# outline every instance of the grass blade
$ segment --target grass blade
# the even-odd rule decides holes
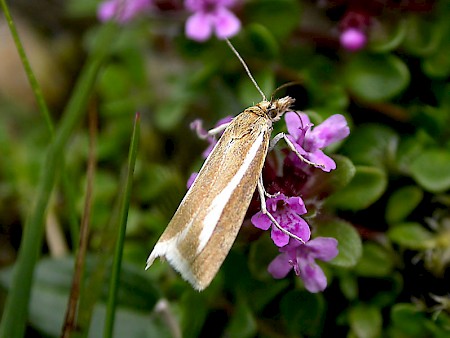
[[[127,177],[125,185],[125,190],[121,210],[119,231],[119,235],[116,244],[112,269],[112,273],[108,298],[104,330],[104,338],[112,337],[114,325],[115,312],[120,275],[123,248],[125,237],[127,219],[131,195],[132,182],[135,164],[137,153],[140,130],[140,114],[136,113],[135,122],[131,141],[130,148],[127,172]]]
[[[28,311],[28,304],[31,292],[34,268],[39,257],[41,249],[44,230],[44,221],[49,200],[52,191],[61,165],[65,147],[73,131],[83,116],[100,67],[106,58],[109,47],[116,37],[116,26],[108,25],[103,27],[94,50],[88,59],[82,71],[62,118],[52,143],[48,147],[41,171],[36,196],[29,215],[26,222],[13,277],[12,287],[6,300],[5,309],[0,327],[0,338],[18,338],[24,335]]]

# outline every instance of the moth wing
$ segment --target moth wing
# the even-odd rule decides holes
[[[236,117],[224,133],[214,149],[202,167],[197,178],[182,201],[175,214],[155,246],[147,261],[147,268],[151,265],[155,258],[164,256],[177,271],[198,290],[202,290],[208,286],[222,264],[232,245],[240,228],[254,192],[266,157],[270,136],[271,126],[266,119],[244,112]]]

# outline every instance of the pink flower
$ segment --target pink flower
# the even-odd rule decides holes
[[[239,20],[228,8],[235,4],[235,0],[185,0],[185,8],[193,13],[188,19],[186,23],[186,33],[187,37],[200,42],[209,39],[213,33],[220,39],[228,38],[234,36],[240,30],[241,24]]]
[[[367,42],[367,33],[372,19],[368,13],[351,9],[349,9],[341,20],[339,27],[340,32],[340,40],[341,46],[350,51],[354,52],[364,48]]]
[[[293,143],[297,151],[308,160],[316,164],[323,166],[322,170],[328,172],[336,168],[335,162],[322,151],[323,148],[348,136],[350,131],[344,116],[337,114],[331,116],[319,125],[313,129],[313,125],[306,114],[300,113],[289,112],[285,114],[285,119],[289,135],[287,135],[288,139]],[[294,161],[301,162],[294,154],[289,155],[295,157]]]
[[[268,266],[268,271],[274,278],[279,279],[283,278],[288,274],[290,270],[294,269],[295,273],[303,280],[306,289],[312,293],[316,293],[324,290],[327,285],[327,280],[323,271],[315,261],[317,259],[324,261],[329,261],[337,256],[338,252],[337,244],[337,240],[333,238],[318,237],[305,244],[300,244],[296,241],[292,241],[284,247],[279,249],[281,254],[274,259]]]
[[[201,119],[197,119],[190,123],[190,129],[195,131],[200,139],[206,139],[209,143],[209,145],[202,154],[203,158],[207,158],[217,143],[217,139],[215,135],[209,135],[207,130],[203,129],[203,122]],[[232,116],[228,116],[219,120],[216,124],[214,128],[217,128],[225,124],[229,123],[233,119]],[[193,172],[189,178],[187,182],[187,188],[189,189],[199,173]],[[221,135],[223,133],[223,132],[219,134]]]
[[[350,51],[357,51],[363,48],[366,44],[367,43],[367,39],[366,35],[363,31],[356,28],[351,27],[342,32],[340,36],[340,42],[342,46],[346,49]]]
[[[143,11],[147,10],[153,6],[153,0],[108,0],[102,2],[99,6],[97,14],[100,21],[114,20],[122,24],[126,23],[133,19],[137,15]]]
[[[299,237],[305,242],[309,240],[311,232],[307,222],[299,216],[307,212],[303,201],[300,197],[287,197],[283,194],[280,194],[272,198],[269,198],[266,202],[267,209],[282,228]],[[268,216],[259,211],[250,219],[254,226],[263,230],[267,230],[272,226],[271,237],[275,244],[279,247],[287,245],[290,237],[275,226],[272,223]]]
[[[203,158],[207,158],[217,143],[217,137],[214,135],[209,135],[207,129],[206,131],[203,127],[203,122],[201,119],[197,119],[190,123],[190,128],[196,132],[198,137],[201,139],[205,139],[209,142],[209,146],[207,148],[202,154]],[[230,122],[233,119],[232,116],[226,116],[218,121],[215,126],[214,129],[219,127]],[[221,132],[220,135],[222,134]]]

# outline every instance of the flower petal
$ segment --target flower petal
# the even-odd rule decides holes
[[[231,37],[238,33],[241,27],[241,24],[238,18],[230,11],[223,7],[222,8],[218,8],[215,14],[214,21],[216,36],[220,39],[230,38]]]
[[[212,20],[211,15],[199,12],[196,12],[187,19],[185,28],[186,32],[186,36],[194,40],[201,42],[207,40],[211,36],[212,32]]]
[[[336,164],[333,159],[328,156],[321,150],[318,149],[312,153],[309,153],[307,156],[308,160],[318,165],[322,165],[323,167],[319,168],[326,172],[330,172],[330,171],[335,169],[336,168]]]
[[[300,277],[303,281],[306,289],[312,293],[316,293],[325,290],[327,284],[327,280],[325,275],[322,269],[312,260],[300,258],[297,261]]]
[[[353,52],[361,49],[366,45],[367,41],[367,37],[364,31],[356,28],[350,27],[341,33],[340,38],[340,42],[343,47],[348,50]]]
[[[274,277],[272,278],[280,279],[286,277],[286,276],[290,271],[293,267],[288,255],[283,253],[279,255],[269,264],[268,268],[268,272]]]
[[[288,205],[290,209],[300,215],[305,214],[307,211],[304,203],[301,197],[293,196],[295,197],[290,197],[285,200],[286,204]]]
[[[185,8],[189,11],[194,12],[198,12],[203,10],[205,0],[185,0],[184,3]]]
[[[252,216],[251,221],[254,226],[260,229],[264,230],[268,230],[272,224],[269,218],[261,212],[259,212]]]
[[[341,140],[348,136],[350,132],[347,122],[344,116],[340,114],[336,114],[331,116],[324,121],[319,125],[314,128],[308,136],[315,139],[315,143],[318,148],[323,148],[331,144]]]
[[[202,139],[204,139],[208,137],[208,133],[203,127],[203,123],[202,119],[196,119],[190,123],[190,129],[196,132],[197,136]]]
[[[188,180],[187,181],[187,189],[189,189],[191,187],[198,175],[198,173],[197,172],[193,172],[190,176]]]
[[[310,238],[311,234],[311,231],[307,222],[300,217],[298,217],[297,221],[294,226],[290,229],[291,234],[292,233],[303,240],[304,242],[308,242]]]
[[[310,124],[310,121],[307,115],[302,113],[299,114],[294,112],[287,112],[285,115],[285,121],[288,132],[295,139],[296,143],[302,144],[304,139],[307,128],[304,128]]]
[[[99,20],[103,22],[109,20],[113,18],[115,13],[116,13],[116,6],[117,8],[116,0],[108,0],[110,1],[105,1],[100,4],[97,11],[97,16]]]
[[[291,142],[294,146],[296,150],[299,154],[303,156],[307,154],[307,151],[303,148],[302,147],[290,134],[286,135],[286,136]]]
[[[125,1],[119,0],[110,0],[101,3],[98,9],[98,13],[97,14],[100,21],[114,20],[118,22],[123,24],[128,22],[143,11],[148,9],[152,7],[153,3],[151,0],[129,0]]]
[[[338,242],[335,238],[329,237],[317,237],[306,244],[307,247],[312,250],[311,254],[315,259],[319,259],[323,261],[327,261],[331,260],[337,256],[339,251],[338,250]]]
[[[289,243],[289,239],[290,237],[286,234],[273,225],[272,227],[271,236],[271,237],[275,245],[279,246],[277,247],[282,247],[288,244]]]

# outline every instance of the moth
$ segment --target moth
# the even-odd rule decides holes
[[[154,247],[147,260],[146,270],[150,267],[157,257],[163,257],[196,289],[201,291],[209,285],[221,266],[236,238],[255,190],[257,187],[261,198],[261,209],[279,229],[298,240],[303,241],[280,226],[266,208],[265,199],[266,193],[263,186],[261,173],[271,142],[272,125],[291,107],[295,100],[288,96],[278,99],[267,100],[255,82],[243,60],[228,40],[226,40],[243,64],[248,74],[263,97],[263,101],[246,109],[232,120],[226,128],[213,150],[205,161],[198,175],[179,206],[172,219]],[[283,138],[299,157],[308,162],[296,150],[283,133],[274,137],[274,143]]]

